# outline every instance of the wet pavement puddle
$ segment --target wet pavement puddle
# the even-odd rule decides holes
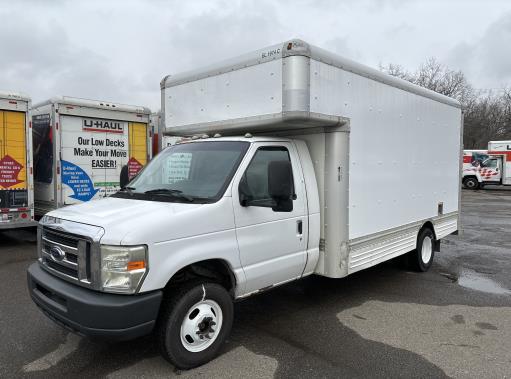
[[[457,281],[458,284],[463,287],[479,291],[489,293],[500,295],[507,295],[511,294],[511,290],[505,288],[500,285],[496,282],[491,279],[480,274],[475,271],[467,269],[463,269],[460,274]]]

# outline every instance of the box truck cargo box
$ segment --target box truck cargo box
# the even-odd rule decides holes
[[[459,229],[462,114],[459,102],[337,56],[296,39],[193,72],[165,78],[161,84],[166,134],[192,137],[160,152],[127,187],[106,199],[59,209],[42,218],[40,226],[40,261],[29,268],[29,286],[33,300],[56,320],[86,334],[131,338],[149,333],[156,328],[162,354],[178,368],[191,368],[209,361],[219,352],[230,331],[233,318],[233,302],[312,274],[340,278],[404,254],[413,270],[428,271],[443,238]],[[56,264],[51,255],[60,248],[79,256],[70,277],[67,263]],[[54,297],[68,305],[64,311],[51,306]]]
[[[199,70],[164,78],[161,84],[165,127],[166,133],[187,135],[203,133],[229,135],[242,133],[263,134],[296,135],[300,129],[309,131],[320,125],[323,137],[304,137],[312,154],[317,179],[320,186],[326,169],[334,170],[336,176],[345,181],[337,194],[343,194],[343,209],[338,211],[337,217],[345,217],[343,225],[349,229],[334,245],[338,249],[340,241],[352,241],[373,234],[434,217],[450,215],[451,222],[446,232],[455,231],[459,204],[462,114],[459,102],[455,100],[367,67],[301,41],[293,41],[283,45],[277,45]],[[332,155],[323,156],[326,146],[335,140],[333,131],[344,132],[345,140],[336,139],[336,162],[330,161]],[[321,239],[328,240],[322,219]],[[324,192],[320,191],[322,208],[326,206]],[[340,237],[338,228],[332,233]]]
[[[32,147],[32,138],[30,130],[30,98],[24,95],[6,92],[0,92],[0,229],[4,229],[20,227],[35,226],[33,203]]]
[[[41,215],[53,209],[72,204],[77,204],[91,200],[105,197],[120,190],[120,174],[123,167],[127,165],[130,178],[134,177],[152,156],[149,123],[150,110],[141,106],[134,106],[68,97],[57,97],[33,106],[32,112],[34,155],[35,206],[37,215]]]

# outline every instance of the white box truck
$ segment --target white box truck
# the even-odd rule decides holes
[[[0,230],[21,227],[37,226],[34,220],[33,175],[32,160],[32,138],[30,130],[30,107],[31,101],[28,96],[17,93],[0,91]]]
[[[191,368],[207,362],[217,354],[230,331],[233,318],[233,302],[312,274],[338,279],[406,253],[410,266],[419,271],[429,270],[441,239],[459,229],[459,222],[462,116],[459,102],[382,73],[295,39],[200,70],[165,78],[161,83],[166,133],[194,137],[165,149],[123,190],[106,199],[56,210],[42,218],[39,228],[39,260],[28,269],[28,284],[33,301],[55,320],[83,334],[131,338],[155,331],[162,355],[178,368]]]
[[[472,152],[472,155],[477,158],[469,166],[465,162],[465,154],[464,161],[462,181],[466,189],[474,189],[484,188],[485,185],[511,185],[511,141],[488,141],[488,150],[481,150],[477,152]]]
[[[51,210],[67,205],[83,203],[93,199],[103,198],[120,190],[120,175],[122,168],[126,166],[131,179],[152,157],[149,123],[150,110],[145,107],[67,97],[57,97],[33,106],[32,113],[34,156],[35,205],[36,215],[40,216]]]

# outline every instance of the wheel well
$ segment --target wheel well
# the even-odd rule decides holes
[[[419,231],[417,235],[417,237],[419,236],[422,231],[422,230],[426,229],[430,229],[432,232],[434,236],[435,240],[437,240],[435,229],[433,223],[430,221],[426,221],[422,226]]]
[[[434,241],[434,251],[439,252],[440,252],[440,240],[438,240],[436,234],[434,226],[432,222],[430,221],[426,221],[419,230],[417,234],[417,244],[421,232],[425,229],[429,229],[433,233]]]
[[[478,180],[476,175],[468,175],[463,178],[463,182],[464,182],[469,179],[473,179],[472,178],[478,181],[480,180]]]
[[[165,288],[165,290],[171,289],[184,282],[200,278],[204,278],[222,285],[233,296],[236,284],[236,279],[228,263],[220,259],[211,259],[193,263],[184,267],[174,274],[172,278],[168,282]]]

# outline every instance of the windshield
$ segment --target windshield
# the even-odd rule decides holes
[[[472,155],[472,164],[476,163],[476,165],[484,161],[489,158],[489,156],[488,154],[473,152]]]
[[[204,202],[213,202],[218,200],[223,194],[240,162],[249,146],[248,142],[228,141],[205,141],[179,144],[169,147],[156,156],[129,184],[123,192],[113,196],[120,197],[134,197],[139,198],[143,194],[148,200],[189,202],[195,201]]]

